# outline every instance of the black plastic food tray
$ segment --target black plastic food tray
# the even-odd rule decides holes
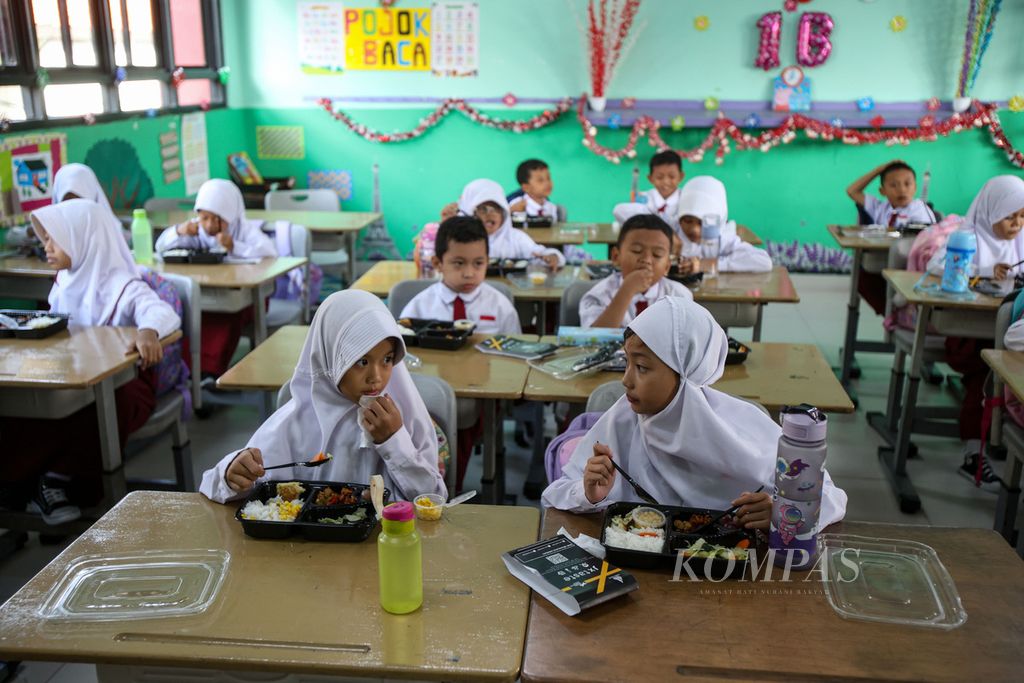
[[[514,260],[510,259],[492,259],[489,263],[486,273],[486,277],[503,277],[510,274],[521,273],[525,273],[529,264],[522,266],[515,266],[516,262],[523,259]]]
[[[33,318],[45,316],[59,319],[50,325],[40,328],[34,328],[19,327],[15,329],[11,329],[0,327],[0,338],[37,339],[45,338],[67,329],[70,315],[66,314],[13,309],[2,309],[0,313],[15,319],[21,325]]]
[[[169,264],[193,264],[202,265],[221,264],[225,259],[227,254],[224,252],[214,252],[202,250],[190,250],[189,255],[179,256],[162,256],[163,262]]]
[[[452,321],[445,321],[428,319],[402,318],[398,323],[413,330],[415,335],[403,335],[406,346],[418,346],[426,349],[455,350],[462,348],[472,334],[475,328],[464,329],[456,328]]]
[[[740,364],[744,362],[751,351],[749,347],[742,343],[730,337],[728,340],[728,351],[725,365],[731,365]]]
[[[704,272],[691,273],[684,275],[679,274],[677,266],[673,265],[670,269],[667,275],[668,279],[678,282],[686,286],[693,286],[703,281]]]
[[[369,489],[368,485],[362,484],[289,479],[263,482],[259,483],[237,510],[235,517],[241,524],[246,535],[261,539],[285,539],[297,534],[311,541],[342,542],[364,542],[376,527],[378,521],[372,503],[362,498],[362,492]],[[277,495],[277,483],[297,482],[305,486],[304,504],[296,520],[291,522],[277,521],[251,520],[242,518],[242,510],[249,501],[256,500],[264,502]],[[316,495],[327,486],[337,490],[341,487],[353,488],[360,502],[356,505],[317,506],[315,502]],[[367,519],[351,524],[320,523],[320,519],[327,517],[335,518],[355,512],[359,508],[367,509]],[[390,491],[385,489],[384,498],[385,504],[390,496]]]
[[[706,509],[630,502],[613,504],[604,511],[600,540],[606,549],[606,559],[611,564],[642,569],[667,568],[673,569],[676,563],[677,551],[690,546],[700,538],[704,538],[706,542],[733,548],[744,539],[748,539],[748,550],[754,548],[756,537],[753,531],[725,527],[718,524],[706,532],[696,535],[673,531],[673,522],[677,519],[689,519],[694,513],[709,514],[714,517],[723,512]],[[666,544],[661,553],[623,549],[605,544],[605,530],[610,524],[613,517],[629,514],[635,507],[650,507],[662,511],[666,516]],[[695,557],[684,560],[698,577],[704,577],[716,580],[742,577],[748,564],[748,560],[729,560],[718,558],[710,560]]]
[[[548,216],[530,216],[523,220],[512,219],[512,226],[518,228],[534,228],[551,227],[553,223],[552,219]]]

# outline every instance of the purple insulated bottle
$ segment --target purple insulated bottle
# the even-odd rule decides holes
[[[778,446],[769,547],[776,551],[775,563],[781,567],[788,562],[795,569],[810,568],[817,557],[817,527],[822,497],[826,451],[827,418],[823,412],[807,404],[783,407],[780,421],[782,430]]]

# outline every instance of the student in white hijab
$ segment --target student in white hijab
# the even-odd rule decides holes
[[[382,474],[394,498],[409,500],[421,493],[447,494],[437,463],[437,438],[431,419],[403,361],[406,349],[398,326],[379,298],[363,291],[346,290],[330,295],[317,310],[290,383],[291,400],[275,412],[253,435],[246,448],[229,454],[203,476],[200,492],[218,503],[244,496],[265,474],[265,466],[309,460],[321,452],[333,454],[332,461],[313,470],[301,467],[276,471],[273,479],[307,478],[367,484],[372,474]]]
[[[542,259],[550,268],[556,268],[565,264],[565,257],[559,250],[538,245],[525,231],[512,226],[509,206],[501,186],[494,181],[486,179],[477,179],[466,185],[456,205],[448,205],[442,212],[442,220],[457,212],[469,216],[475,216],[483,222],[489,236],[489,258],[510,259]]]
[[[1024,236],[1024,179],[1011,175],[1000,175],[987,181],[971,204],[961,229],[974,229],[977,241],[977,249],[974,259],[978,276],[1001,280],[1024,272]],[[935,253],[927,266],[928,272],[941,275],[945,264],[945,247]]]
[[[674,229],[679,242],[677,253],[680,272],[684,274],[701,271],[700,259],[705,257],[701,242],[703,218],[709,215],[719,215],[721,227],[718,267],[719,272],[769,272],[772,268],[772,261],[767,252],[744,242],[738,237],[736,222],[728,220],[728,210],[726,188],[719,180],[710,176],[697,176],[688,181],[681,190]]]
[[[81,198],[92,200],[108,211],[113,214],[110,203],[95,174],[88,166],[78,163],[71,163],[60,167],[54,176],[52,196],[53,203],[59,203],[67,199]]]
[[[773,484],[780,427],[754,405],[709,387],[722,376],[727,350],[727,336],[705,308],[687,299],[668,297],[656,302],[629,325],[626,335],[627,369],[622,380],[627,392],[596,423],[578,445],[561,478],[550,484],[543,494],[544,505],[575,512],[593,512],[619,501],[641,501],[630,485],[616,474],[609,460],[613,459],[661,504],[725,509],[740,504],[737,516],[748,528],[768,529],[772,502],[769,493],[750,493],[763,485],[770,491]],[[847,498],[826,473],[820,517],[821,528],[844,518]]]
[[[246,218],[243,198],[239,189],[232,182],[222,179],[210,179],[199,188],[194,208],[198,217],[184,223],[169,227],[162,232],[156,243],[157,252],[162,252],[174,248],[224,249],[232,256],[240,258],[257,258],[274,257],[278,256],[274,243],[261,229],[264,221]]]

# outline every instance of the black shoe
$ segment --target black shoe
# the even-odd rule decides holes
[[[993,493],[998,493],[1002,481],[996,476],[992,469],[988,458],[983,458],[981,464],[981,475],[977,485],[980,489]],[[961,475],[970,480],[972,484],[976,482],[976,474],[978,467],[979,454],[971,454],[965,458],[964,462],[958,470]]]
[[[523,494],[526,499],[533,501],[540,500],[542,494],[546,487],[546,483],[526,481],[523,488]]]
[[[40,478],[37,489],[28,505],[29,512],[40,514],[45,523],[52,525],[57,525],[76,520],[81,517],[81,510],[70,502],[64,489],[50,485],[44,478]]]

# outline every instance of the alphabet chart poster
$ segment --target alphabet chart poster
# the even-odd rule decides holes
[[[298,4],[299,45],[301,69],[304,73],[316,75],[327,75],[339,73],[344,69],[345,60],[343,22],[343,7],[341,2],[302,2]]]
[[[479,51],[479,10],[476,2],[457,2],[453,3],[436,3],[432,5],[433,22],[432,51],[432,73],[436,76],[462,77],[478,75]]]

